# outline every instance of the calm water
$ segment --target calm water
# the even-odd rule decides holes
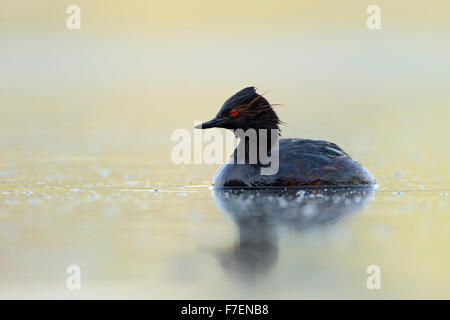
[[[352,109],[330,101],[318,111],[308,106],[279,110],[283,120],[287,119],[284,136],[328,139],[337,143],[369,169],[377,179],[378,189],[369,192],[328,194],[290,193],[284,195],[259,193],[230,194],[213,192],[209,187],[212,175],[220,165],[173,165],[170,158],[171,148],[176,144],[170,140],[171,131],[180,127],[192,129],[192,120],[207,120],[216,110],[207,105],[194,112],[205,113],[201,117],[185,116],[172,121],[155,107],[159,122],[147,127],[142,118],[152,122],[154,115],[126,109],[119,114],[137,119],[125,124],[113,108],[108,114],[80,105],[81,112],[62,111],[57,107],[45,112],[38,110],[4,112],[1,141],[0,172],[0,298],[365,298],[450,298],[450,254],[449,157],[446,101],[435,101],[433,113],[417,104],[403,112],[397,99],[386,99],[377,107],[359,111],[357,101],[351,101]],[[78,292],[66,289],[66,267],[77,264],[82,270],[82,288]],[[382,290],[368,290],[366,269],[370,264],[381,267]],[[214,98],[219,105],[224,98]],[[411,100],[405,99],[400,105],[405,105]],[[302,105],[300,100],[292,105]]]
[[[446,275],[450,262],[450,217],[447,180],[440,176],[432,179],[404,178],[399,171],[384,179],[377,190],[348,190],[268,192],[261,191],[233,192],[211,190],[205,183],[214,167],[203,166],[141,165],[133,158],[107,159],[93,158],[27,159],[3,166],[1,171],[0,232],[2,262],[0,268],[1,298],[95,298],[394,298],[428,298],[449,297],[450,281]],[[66,267],[73,264],[80,265],[82,272],[82,290],[69,292],[66,287]],[[366,267],[375,264],[381,267],[382,274],[382,290],[369,291],[366,287]]]
[[[378,31],[367,31],[365,7],[358,1],[350,1],[344,6],[326,1],[246,4],[223,2],[223,11],[206,1],[177,10],[163,2],[143,8],[142,0],[113,5],[106,1],[82,2],[82,29],[73,33],[65,28],[65,4],[29,2],[26,16],[14,1],[2,0],[5,9],[0,20],[0,298],[450,298],[450,215],[449,192],[450,168],[449,131],[450,107],[450,44],[447,2],[387,2],[382,5],[383,27]],[[209,120],[232,93],[252,84],[273,103],[284,104],[277,111],[284,122],[283,136],[322,139],[336,143],[371,171],[379,183],[376,190],[269,193],[265,192],[226,193],[209,190],[210,180],[219,165],[175,165],[171,162],[172,132],[180,127],[192,130],[194,121]],[[79,265],[82,275],[81,291],[70,291],[66,287],[68,265]],[[372,264],[381,268],[381,290],[368,290],[366,268]]]

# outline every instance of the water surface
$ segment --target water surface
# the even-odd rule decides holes
[[[346,1],[346,6],[328,1],[300,1],[244,3],[200,1],[186,5],[145,2],[80,1],[83,19],[81,31],[67,31],[65,3],[28,1],[26,13],[15,1],[2,0],[0,27],[0,298],[256,298],[450,298],[450,210],[449,201],[450,159],[448,122],[450,118],[450,49],[447,1],[414,2],[398,1],[381,3],[383,27],[376,31],[366,29],[366,7],[359,1]],[[284,122],[283,136],[333,141],[365,166],[376,177],[379,188],[373,191],[331,195],[326,193],[250,194],[219,193],[209,188],[212,176],[220,164],[173,164],[171,133],[178,128],[192,129],[194,121],[211,120],[227,97],[247,86],[256,86],[270,102],[285,105],[276,109]],[[67,266],[79,265],[82,273],[82,290],[67,290]],[[381,269],[381,290],[367,290],[367,269],[372,264]]]

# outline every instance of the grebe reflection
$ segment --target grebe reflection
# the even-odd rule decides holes
[[[374,187],[365,187],[363,188],[314,188],[294,189],[290,188],[282,189],[213,189],[212,194],[217,207],[231,217],[238,229],[238,240],[232,248],[218,252],[219,261],[227,271],[235,272],[248,278],[267,271],[274,265],[278,258],[278,236],[280,232],[301,231],[334,223],[347,215],[362,210],[368,200],[374,196]]]

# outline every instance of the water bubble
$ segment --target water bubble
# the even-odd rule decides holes
[[[400,171],[396,171],[393,173],[393,177],[396,178],[400,178],[402,175]]]
[[[159,192],[159,189],[156,188],[152,191],[156,192]]]
[[[110,173],[108,169],[102,169],[100,172],[101,176],[105,178],[109,176],[110,174]]]
[[[448,193],[444,192],[439,194],[442,196],[448,196]]]
[[[392,193],[395,195],[400,196],[404,195],[403,194],[403,192],[401,191],[397,191]]]
[[[183,197],[187,195],[186,193],[182,192],[183,193],[180,193],[177,195]]]
[[[78,188],[72,188],[74,189],[70,189],[70,191],[75,192],[79,192],[82,190]]]
[[[325,196],[323,194],[317,193],[316,196],[316,198],[324,198]]]
[[[33,194],[33,192],[29,190],[25,190],[23,193],[27,195]]]
[[[131,180],[133,178],[133,174],[129,173],[126,173],[124,177],[125,180]]]
[[[306,192],[305,190],[300,190],[295,194],[298,196],[304,196]]]
[[[418,188],[423,189],[425,188],[424,185],[419,185]]]

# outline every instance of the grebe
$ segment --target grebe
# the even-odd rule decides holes
[[[256,162],[249,162],[250,139],[245,138],[241,139],[230,160],[215,173],[212,184],[215,187],[277,187],[300,186],[344,186],[375,185],[375,180],[371,173],[334,143],[325,141],[295,138],[279,139],[277,146],[271,138],[267,139],[267,155],[270,156],[274,151],[278,152],[278,170],[273,174],[261,174],[261,170],[268,166],[259,158],[260,152],[260,137],[258,133],[256,148],[258,157]],[[226,100],[216,116],[211,120],[196,126],[199,130],[216,127],[230,129],[236,133],[239,129],[244,132],[251,128],[261,133],[260,129],[275,129],[278,133],[281,122],[269,102],[261,95],[257,94],[254,87],[246,87]],[[237,161],[240,145],[245,152],[245,163]]]

